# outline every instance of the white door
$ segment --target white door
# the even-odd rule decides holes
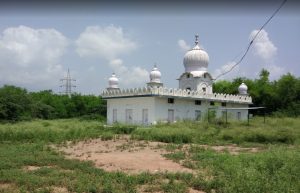
[[[113,123],[116,123],[117,121],[117,109],[113,109]]]
[[[143,109],[142,114],[142,120],[143,124],[147,125],[148,123],[148,109]]]
[[[172,122],[170,123],[174,122],[174,110],[173,109],[169,109],[168,112],[168,122]]]
[[[132,109],[126,109],[126,123],[131,124],[133,121],[133,114]]]

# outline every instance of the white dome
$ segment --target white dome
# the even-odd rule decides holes
[[[160,78],[161,80],[161,73],[156,66],[156,64],[150,73],[150,82],[160,83],[161,82]]]
[[[207,69],[209,61],[209,57],[207,53],[202,49],[199,47],[198,42],[198,35],[196,35],[195,47],[191,50],[186,53],[183,60],[184,65],[185,69],[185,72],[200,71],[207,71]]]
[[[248,88],[246,84],[244,83],[242,83],[238,88],[239,94],[243,95],[247,95],[247,92]]]
[[[109,81],[109,88],[120,88],[118,86],[119,80],[114,73],[113,73],[111,77],[110,76],[108,83]]]

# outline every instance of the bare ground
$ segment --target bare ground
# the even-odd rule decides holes
[[[129,173],[133,173],[148,172],[152,173],[169,171],[167,172],[186,172],[193,173],[192,170],[184,167],[179,164],[165,158],[161,155],[168,152],[164,149],[158,148],[159,145],[165,145],[164,143],[156,142],[151,142],[130,140],[126,135],[118,139],[114,140],[103,141],[100,139],[95,139],[86,141],[82,141],[75,144],[70,143],[65,147],[61,147],[58,149],[65,153],[67,158],[92,161],[96,164],[94,165],[107,171],[121,171]]]
[[[128,136],[119,136],[117,139],[104,141],[100,139],[92,139],[76,143],[68,142],[66,146],[57,148],[61,151],[64,152],[67,158],[91,161],[95,163],[95,166],[103,169],[107,171],[122,171],[128,173],[135,173],[148,172],[152,173],[161,172],[181,172],[196,173],[191,169],[187,168],[178,163],[176,163],[163,157],[163,154],[169,153],[164,147],[167,143],[131,140]],[[260,150],[257,148],[245,148],[239,147],[234,144],[221,146],[195,145],[199,147],[209,148],[219,152],[228,152],[233,155],[237,155],[241,152],[249,152],[254,153]],[[184,145],[181,150],[188,151],[190,145]]]

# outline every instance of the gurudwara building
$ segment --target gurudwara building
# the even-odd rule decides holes
[[[226,111],[227,119],[246,120],[248,116],[248,110],[249,104],[252,104],[252,98],[247,93],[247,86],[243,83],[237,88],[240,94],[236,95],[217,93],[213,93],[213,78],[208,71],[209,56],[198,44],[198,37],[196,34],[195,46],[184,55],[183,62],[185,70],[177,80],[179,81],[179,88],[166,88],[161,81],[161,73],[155,65],[153,69],[150,73],[150,80],[144,88],[120,89],[118,85],[119,80],[114,73],[109,79],[109,85],[107,89],[102,92],[103,99],[107,100],[107,124],[117,123],[136,124],[155,124],[159,122],[175,122],[181,120],[195,120],[200,121],[212,110],[217,118],[224,117]]]

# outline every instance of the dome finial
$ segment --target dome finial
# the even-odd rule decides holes
[[[154,68],[157,68],[157,64],[158,63],[154,62]]]
[[[195,45],[198,45],[199,41],[198,42],[199,35],[197,33],[195,36]]]

